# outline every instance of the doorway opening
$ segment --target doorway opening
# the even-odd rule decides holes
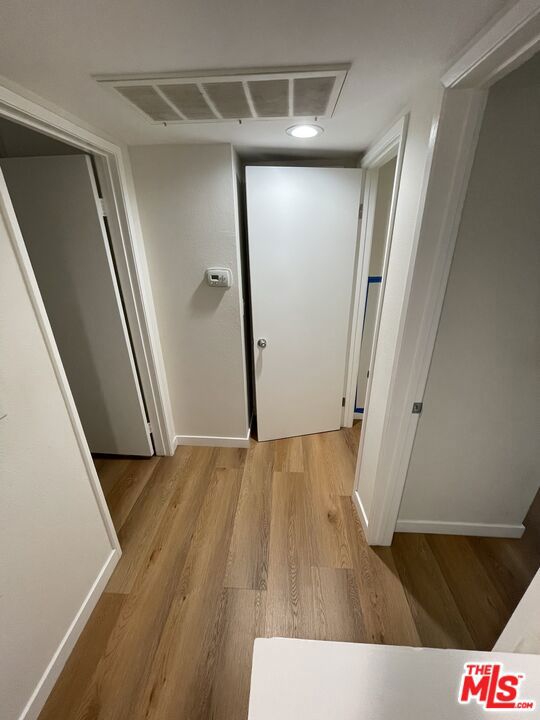
[[[386,272],[391,241],[390,222],[394,186],[396,174],[397,157],[395,156],[379,168],[368,170],[369,191],[374,197],[373,208],[368,211],[373,213],[373,218],[368,219],[367,226],[371,228],[370,237],[368,230],[365,242],[369,244],[369,255],[367,287],[363,305],[361,338],[358,368],[358,375],[354,403],[354,419],[363,419],[366,405],[367,389],[376,343],[378,327],[383,298],[383,282]]]
[[[110,216],[114,209],[106,197],[106,181],[100,159],[80,149],[0,116],[0,167],[14,211],[88,446],[93,456],[132,456],[151,457],[154,453],[146,408],[111,239],[116,219]]]
[[[369,373],[374,361],[386,279],[390,262],[394,218],[398,198],[408,119],[404,115],[373,145],[362,159],[351,162],[290,160],[273,163],[269,160],[246,166],[247,251],[250,298],[252,334],[250,352],[254,377],[253,390],[258,440],[297,437],[345,428],[353,428],[348,439],[361,452],[369,399]],[[347,178],[355,187],[355,196],[346,208],[342,205],[346,192],[340,174]],[[331,333],[343,321],[345,327],[338,343]],[[342,255],[347,256],[340,270],[338,266]],[[323,177],[328,186],[320,192]],[[296,257],[294,247],[302,248]],[[340,342],[340,354],[334,353]]]

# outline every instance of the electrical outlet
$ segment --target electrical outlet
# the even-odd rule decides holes
[[[412,408],[412,413],[415,414],[419,414],[422,412],[423,404],[422,402],[414,402]]]

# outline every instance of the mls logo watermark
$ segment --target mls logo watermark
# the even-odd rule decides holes
[[[473,701],[483,706],[485,710],[519,710],[528,711],[534,709],[536,703],[532,700],[520,698],[519,688],[526,675],[522,673],[518,674],[510,672],[505,673],[502,663],[489,663],[485,664],[465,663],[458,699],[460,704],[468,704]]]

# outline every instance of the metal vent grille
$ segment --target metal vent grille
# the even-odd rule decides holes
[[[271,80],[253,81],[248,83],[248,88],[252,98],[255,112],[260,117],[283,117],[289,115],[289,80],[278,79],[280,80]]]
[[[146,113],[151,119],[157,122],[172,121],[177,119],[177,114],[152,86],[120,86],[116,88],[120,94]]]
[[[323,115],[335,82],[335,78],[325,77],[299,78],[294,80],[294,113],[297,116],[312,115]]]
[[[197,85],[192,83],[177,85],[159,85],[158,88],[172,104],[175,109],[170,108],[172,112],[176,114],[175,120],[178,119],[179,112],[178,108],[182,108],[182,114],[186,120],[207,120],[215,118],[215,114],[209,106]],[[145,113],[146,111],[144,107],[139,106]]]
[[[307,118],[322,118],[332,116],[349,67],[342,65],[333,67],[219,72],[205,73],[173,74],[117,77],[109,76],[96,77],[97,81],[110,87],[144,114],[145,118],[154,123],[180,123]]]

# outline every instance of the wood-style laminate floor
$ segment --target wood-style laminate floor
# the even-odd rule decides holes
[[[360,427],[354,429],[264,443],[253,442],[249,450],[181,446],[172,458],[96,460],[96,464],[123,550],[122,558],[40,716],[41,720],[244,720],[247,716],[252,648],[255,637],[276,636],[437,647],[490,649],[539,565],[540,509],[532,508],[525,536],[519,540],[397,534],[391,548],[367,547],[350,499]]]

